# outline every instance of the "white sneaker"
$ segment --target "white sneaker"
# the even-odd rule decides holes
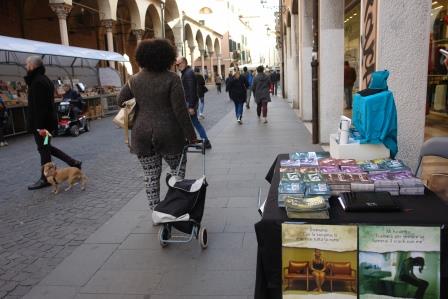
[[[8,146],[9,145],[7,141],[4,141],[4,146]]]
[[[0,142],[0,147],[4,147],[5,145],[5,143],[4,142]]]
[[[201,114],[198,116],[202,119],[205,119],[205,116],[202,114]]]
[[[263,118],[263,123],[268,123],[268,122],[267,118]]]

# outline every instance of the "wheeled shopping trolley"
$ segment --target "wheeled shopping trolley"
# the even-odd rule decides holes
[[[207,184],[205,173],[205,146],[203,141],[202,143],[185,146],[179,165],[175,174],[168,174],[166,179],[168,187],[168,191],[164,200],[159,203],[154,209],[152,216],[154,224],[161,224],[159,231],[159,240],[162,247],[166,247],[170,243],[185,243],[189,242],[194,238],[198,239],[200,244],[203,249],[207,248],[208,242],[207,229],[201,225],[204,210]],[[198,153],[202,154],[203,174],[199,179],[181,179],[178,175],[182,162],[188,153]],[[183,234],[175,234],[171,232],[173,227]]]

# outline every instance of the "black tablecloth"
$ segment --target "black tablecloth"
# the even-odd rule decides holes
[[[258,245],[255,299],[276,298],[282,298],[281,288],[282,284],[281,269],[281,224],[286,221],[303,222],[321,224],[367,224],[390,225],[433,226],[442,226],[441,271],[441,298],[448,298],[448,231],[445,226],[448,222],[448,206],[433,193],[427,189],[424,196],[399,196],[398,198],[403,208],[403,212],[375,213],[347,213],[343,211],[335,197],[330,198],[330,219],[292,220],[288,218],[284,209],[278,207],[277,202],[280,160],[288,160],[288,154],[282,154],[277,157],[266,177],[271,184],[261,221],[255,224],[255,228]]]

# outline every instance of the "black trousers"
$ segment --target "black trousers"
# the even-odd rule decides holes
[[[0,142],[4,142],[5,141],[4,134],[5,127],[3,123],[3,119],[0,118]]]
[[[44,144],[45,137],[40,136],[37,132],[33,133],[37,147],[38,153],[39,151],[41,161],[41,165],[43,165],[49,162],[51,162],[51,156],[53,156],[61,160],[70,166],[73,166],[77,161],[57,148],[51,145],[51,139],[50,137],[48,143],[49,144],[45,145]]]
[[[418,288],[415,294],[415,298],[418,299],[423,299],[424,295],[425,292],[429,284],[427,281],[421,279],[417,279],[408,275],[400,275],[400,280],[401,280]]]

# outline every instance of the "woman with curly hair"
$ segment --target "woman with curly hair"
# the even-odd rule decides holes
[[[162,168],[162,157],[174,172],[181,161],[182,152],[186,142],[196,143],[196,135],[185,104],[185,98],[181,80],[177,74],[169,70],[172,66],[176,58],[176,49],[169,40],[156,38],[141,41],[136,50],[136,59],[141,69],[137,74],[133,75],[122,89],[119,95],[120,104],[132,98],[136,99],[136,113],[132,130],[131,147],[131,153],[136,154],[143,168],[146,191],[151,210],[160,200],[160,179]],[[185,177],[186,159],[185,156],[180,168],[179,176]]]

